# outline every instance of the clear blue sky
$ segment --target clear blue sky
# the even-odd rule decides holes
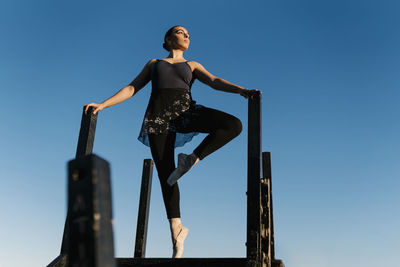
[[[1,0],[0,5],[0,86],[1,90],[0,173],[0,267],[44,266],[59,254],[66,212],[66,165],[75,155],[83,104],[103,101],[134,79],[148,60],[168,56],[162,45],[165,31],[175,24],[184,25],[191,35],[191,45],[184,55],[186,59],[200,62],[212,74],[244,87],[262,90],[263,151],[271,151],[272,161],[276,254],[288,267],[397,266],[400,247],[400,193],[400,122],[400,79],[398,73],[400,66],[400,1],[357,0],[163,1],[101,1]],[[245,257],[246,232],[247,100],[238,95],[216,91],[197,81],[192,86],[193,97],[198,103],[230,113],[241,119],[245,129],[237,138],[196,165],[181,181],[182,221],[190,230],[185,249],[184,257]],[[137,140],[151,88],[149,83],[140,93],[125,102],[99,112],[94,152],[111,163],[113,200],[115,253],[118,257],[133,257],[140,183],[143,159],[151,157],[149,149]],[[152,191],[147,257],[171,257],[169,230],[156,171]],[[175,152],[191,152],[205,135],[200,135]]]

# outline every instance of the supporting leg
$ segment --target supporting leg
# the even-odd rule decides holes
[[[181,258],[184,250],[184,241],[189,231],[186,227],[182,225],[181,220],[180,218],[171,218],[170,220],[169,218],[170,225],[171,235],[173,246],[173,253],[172,258]]]
[[[163,195],[164,203],[166,208],[167,216],[169,220],[173,247],[173,258],[178,258],[182,257],[184,241],[188,233],[188,229],[181,224],[180,213],[180,194],[178,184],[176,183],[171,186],[167,184],[167,179],[175,168],[174,155],[174,148],[176,135],[173,133],[166,133],[168,134],[156,135],[149,135],[149,140],[153,158],[157,169]]]
[[[176,134],[171,132],[166,134],[156,135],[149,135],[150,146],[154,162],[155,163],[162,191],[163,197],[168,219],[173,218],[180,218],[180,194],[178,184],[176,183],[172,186],[167,185],[167,180],[170,174],[174,171],[175,167],[174,154],[174,147]]]

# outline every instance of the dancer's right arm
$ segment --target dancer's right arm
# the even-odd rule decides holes
[[[152,59],[145,65],[143,69],[137,77],[127,86],[118,91],[116,94],[99,104],[95,103],[92,103],[85,105],[85,114],[91,106],[95,108],[92,114],[96,114],[99,111],[103,109],[114,105],[122,102],[133,96],[149,82],[151,78],[151,70],[152,66],[156,59]]]

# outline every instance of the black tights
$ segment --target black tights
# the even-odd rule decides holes
[[[205,107],[199,112],[199,116],[186,127],[184,132],[192,132],[209,133],[196,149],[193,152],[200,160],[223,146],[241,133],[242,127],[241,121],[237,118],[224,112]],[[168,219],[173,218],[180,218],[180,196],[178,184],[176,183],[172,186],[168,185],[166,181],[175,168],[174,154],[176,133],[172,132],[158,135],[149,134],[149,140],[152,156],[156,166],[161,186],[163,197]]]

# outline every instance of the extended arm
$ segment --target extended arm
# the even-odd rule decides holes
[[[150,80],[150,74],[151,66],[156,59],[151,59],[145,66],[139,75],[127,86],[123,88],[111,97],[107,99],[100,104],[92,103],[85,105],[85,113],[91,105],[92,106],[95,107],[94,114],[103,109],[114,105],[122,102],[126,100],[134,95],[147,84]]]
[[[255,89],[251,90],[247,89],[229,82],[221,78],[217,77],[213,75],[209,72],[199,63],[195,62],[195,69],[194,71],[198,79],[202,82],[210,86],[211,88],[222,91],[234,93],[238,93],[247,98],[249,94],[250,91],[259,91]]]

